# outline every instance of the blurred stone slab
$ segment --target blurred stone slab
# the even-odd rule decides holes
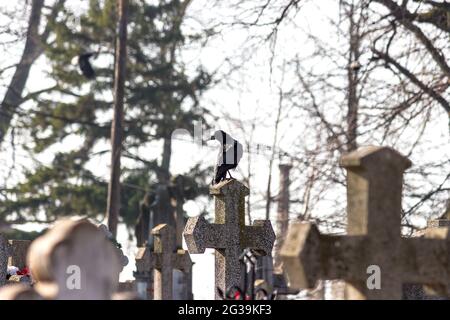
[[[21,292],[27,296],[41,299],[64,300],[78,299],[83,300],[109,300],[116,291],[119,281],[119,274],[122,268],[121,257],[113,244],[99,228],[85,219],[79,220],[63,220],[59,221],[43,235],[32,242],[28,253],[27,264],[30,268],[33,278],[36,282],[31,291],[22,291],[17,287],[22,285],[11,285],[0,290],[0,299],[24,297],[13,293]]]
[[[347,281],[345,292],[346,299],[401,299],[403,294],[402,286],[406,283],[425,283],[444,296],[448,296],[450,280],[450,250],[450,233],[447,227],[431,229],[423,238],[402,238],[400,231],[401,225],[401,209],[403,173],[411,164],[409,160],[391,148],[381,147],[363,147],[341,158],[341,166],[347,169],[347,236],[333,236],[321,234],[315,225],[308,223],[296,223],[291,225],[281,253],[290,287],[301,289],[313,288],[319,279],[339,279]],[[369,288],[367,282],[370,275],[369,267],[380,270],[381,288]]]

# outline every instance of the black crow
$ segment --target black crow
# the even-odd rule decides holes
[[[211,135],[211,140],[217,140],[221,144],[221,148],[219,152],[215,169],[214,178],[212,182],[217,183],[225,179],[227,173],[232,177],[229,170],[236,168],[243,154],[243,149],[242,145],[238,141],[234,139],[222,130],[217,130],[212,137]]]
[[[88,79],[94,79],[96,75],[94,69],[93,69],[89,60],[94,54],[97,54],[94,52],[90,52],[88,53],[84,53],[79,55],[78,58],[78,64],[81,71],[84,76]]]

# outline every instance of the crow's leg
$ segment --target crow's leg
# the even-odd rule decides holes
[[[216,174],[214,178],[214,182],[217,183],[221,182],[221,181],[225,180],[226,176],[226,172],[227,172],[226,168],[223,166],[219,166],[217,170]]]
[[[234,179],[231,174],[229,170],[227,170],[227,172],[231,179]]]

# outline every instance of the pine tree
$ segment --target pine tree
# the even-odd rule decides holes
[[[36,97],[35,112],[31,112],[26,120],[33,142],[33,151],[37,154],[48,152],[61,143],[70,151],[57,151],[50,166],[40,165],[26,172],[24,181],[10,191],[11,200],[4,203],[0,216],[3,220],[7,218],[17,223],[29,221],[51,221],[65,215],[79,215],[97,217],[104,215],[106,204],[107,183],[90,170],[88,163],[99,146],[109,147],[112,100],[114,41],[116,29],[115,0],[90,0],[88,10],[81,14],[65,7],[51,27],[55,37],[51,45],[46,48],[46,56],[51,65],[50,77],[56,82],[51,94],[43,94]],[[124,130],[124,156],[134,159],[145,158],[149,161],[139,160],[123,168],[122,219],[131,226],[138,213],[138,203],[151,183],[166,183],[170,182],[171,134],[174,129],[182,128],[192,131],[195,121],[206,123],[204,117],[207,111],[199,105],[199,97],[212,83],[210,75],[199,66],[195,74],[187,71],[180,58],[180,51],[186,43],[199,37],[186,37],[181,30],[189,0],[167,0],[152,4],[143,0],[131,1],[129,13],[127,71]],[[92,61],[96,74],[95,80],[87,80],[72,62],[74,57],[87,52],[99,53]],[[136,154],[136,148],[157,142],[162,144],[161,154],[151,158]],[[190,179],[201,183],[204,172],[192,169]],[[204,189],[197,189],[192,197],[199,194]],[[69,141],[77,141],[72,148]]]

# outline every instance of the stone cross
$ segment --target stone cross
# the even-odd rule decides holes
[[[240,266],[239,257],[244,249],[247,248],[258,250],[265,255],[270,254],[275,240],[275,235],[270,221],[264,220],[255,220],[253,226],[245,226],[245,198],[249,193],[249,189],[237,180],[232,179],[223,181],[211,187],[210,192],[215,198],[215,223],[211,224],[207,222],[203,216],[193,218],[189,218],[184,231],[184,236],[189,252],[195,254],[204,252],[206,248],[215,248],[215,286],[225,292],[229,287],[234,286],[242,287],[242,276]],[[221,298],[217,290],[215,291],[216,300]]]
[[[408,159],[392,149],[384,147],[363,147],[341,158],[341,166],[347,169],[347,235],[341,236],[322,235],[312,223],[297,223],[292,225],[281,253],[286,273],[291,286],[297,288],[312,288],[318,279],[341,279],[346,281],[346,299],[402,299],[402,284],[413,283],[429,284],[448,297],[450,281],[450,235],[449,228],[435,228],[423,238],[401,238],[401,208],[403,173],[411,164]],[[379,271],[380,287],[372,281],[376,288],[368,289],[369,277]]]
[[[173,270],[177,269],[188,273],[192,264],[188,253],[183,250],[177,250],[176,245],[176,240],[175,231],[173,227],[167,224],[160,224],[151,231],[154,237],[154,300],[169,300],[173,299]]]
[[[141,299],[148,300],[153,300],[153,254],[151,248],[147,245],[143,247],[139,247],[135,259],[136,271],[134,272],[134,276],[136,280],[136,287],[138,294]]]

